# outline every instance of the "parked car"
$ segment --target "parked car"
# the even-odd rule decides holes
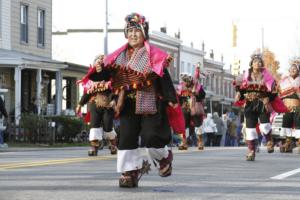
[[[274,139],[278,139],[283,138],[280,135],[280,134],[282,127],[283,115],[281,114],[277,114],[274,118],[272,124],[272,135]]]

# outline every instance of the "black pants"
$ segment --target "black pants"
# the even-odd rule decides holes
[[[291,113],[286,113],[283,115],[283,119],[282,126],[284,128],[293,128],[294,125],[296,129],[300,129],[300,113],[296,112],[289,112]]]
[[[91,103],[90,105],[91,119],[91,128],[100,128],[102,124],[104,132],[108,132],[112,131],[113,127],[113,124],[114,112],[112,108],[98,108],[95,103]]]
[[[263,102],[259,100],[253,100],[255,101],[247,102],[246,101],[246,105],[244,111],[245,116],[246,120],[246,128],[256,128],[256,126],[258,122],[259,119],[260,123],[270,123],[269,116],[270,118],[270,113],[268,113],[264,107]]]
[[[201,116],[199,115],[191,116],[191,113],[185,109],[183,109],[183,111],[185,122],[186,128],[189,128],[191,126],[195,127],[199,127],[201,126],[203,121]]]
[[[222,135],[215,135],[214,137],[213,146],[220,146],[220,142],[221,142]]]
[[[213,142],[215,137],[215,133],[211,132],[212,133],[206,133],[207,139],[205,143],[205,146],[213,146]]]
[[[158,109],[158,113],[151,115],[139,115],[135,114],[135,101],[126,97],[123,109],[120,115],[120,137],[118,147],[121,150],[128,150],[135,149],[139,147],[138,141],[140,135],[142,140],[145,147],[150,148],[163,148],[170,143],[171,139],[171,131],[168,123],[168,119],[166,113],[167,102],[157,102]]]

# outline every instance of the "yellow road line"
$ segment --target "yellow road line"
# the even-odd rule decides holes
[[[32,167],[45,166],[62,164],[75,163],[79,162],[83,162],[99,160],[109,160],[114,158],[117,156],[101,156],[97,157],[92,157],[74,158],[70,158],[58,160],[37,161],[31,162],[13,163],[4,164],[0,164],[0,170],[7,169],[12,169],[23,168]]]
[[[18,162],[12,163],[0,164],[0,170],[11,169],[25,168],[32,167],[36,167],[53,165],[64,164],[74,163],[91,161],[102,160],[110,160],[116,158],[115,154],[114,156],[110,155],[111,156],[106,156],[88,157],[70,158],[55,160],[38,161]],[[220,150],[220,148],[216,149],[213,149],[207,148],[203,151],[200,151],[196,148],[189,148],[189,150],[178,151],[178,150],[173,151],[174,154],[182,153],[199,152],[211,151]],[[234,148],[226,148],[226,151],[227,150],[232,149]],[[225,149],[225,148],[223,149],[224,151]]]

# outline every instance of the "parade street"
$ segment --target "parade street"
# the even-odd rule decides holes
[[[190,148],[186,151],[179,151],[173,147],[174,153],[173,173],[171,177],[164,178],[158,177],[158,172],[152,163],[150,173],[143,176],[137,188],[119,188],[118,183],[119,175],[116,171],[116,156],[110,156],[108,149],[101,150],[97,157],[87,157],[88,147],[52,148],[34,148],[30,149],[12,148],[0,151],[0,200],[38,200],[51,199],[60,200],[64,199],[68,200],[119,199],[128,199],[132,200],[145,199],[256,199],[284,200],[300,199],[300,156],[295,149],[293,154],[279,152],[277,148],[273,154],[268,154],[265,148],[261,148],[254,162],[245,161],[246,147],[215,147],[207,148],[203,151],[199,151],[195,148]]]

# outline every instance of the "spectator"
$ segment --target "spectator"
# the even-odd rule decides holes
[[[241,123],[239,123],[237,127],[237,146],[240,146],[241,144],[242,132],[243,124]]]
[[[217,112],[214,112],[213,116],[213,120],[216,125],[217,131],[215,134],[214,140],[213,142],[213,146],[220,146],[220,144],[223,132],[224,126],[224,124],[221,118],[219,117]]]
[[[7,111],[6,111],[4,102],[1,96],[0,97],[0,113],[4,116],[7,121],[8,117]],[[5,147],[8,145],[4,143],[4,138],[3,133],[4,133],[1,129],[0,132],[0,149],[1,147]]]
[[[228,130],[229,136],[229,146],[235,146],[237,135],[237,125],[235,120],[231,120],[229,124]]]
[[[203,129],[203,134],[205,134],[207,138],[205,144],[205,146],[211,146],[214,138],[215,133],[217,130],[216,125],[213,120],[212,118],[212,114],[210,113],[208,113],[206,118],[204,119],[202,127]]]
[[[227,125],[228,123],[228,119],[227,114],[223,114],[222,116],[222,120],[224,125],[224,127],[222,131],[222,136],[220,144],[220,146],[225,146],[226,142],[227,131],[228,127]]]
[[[37,101],[35,97],[33,97],[31,102],[29,106],[29,112],[35,114],[39,113],[38,112],[37,103]]]

